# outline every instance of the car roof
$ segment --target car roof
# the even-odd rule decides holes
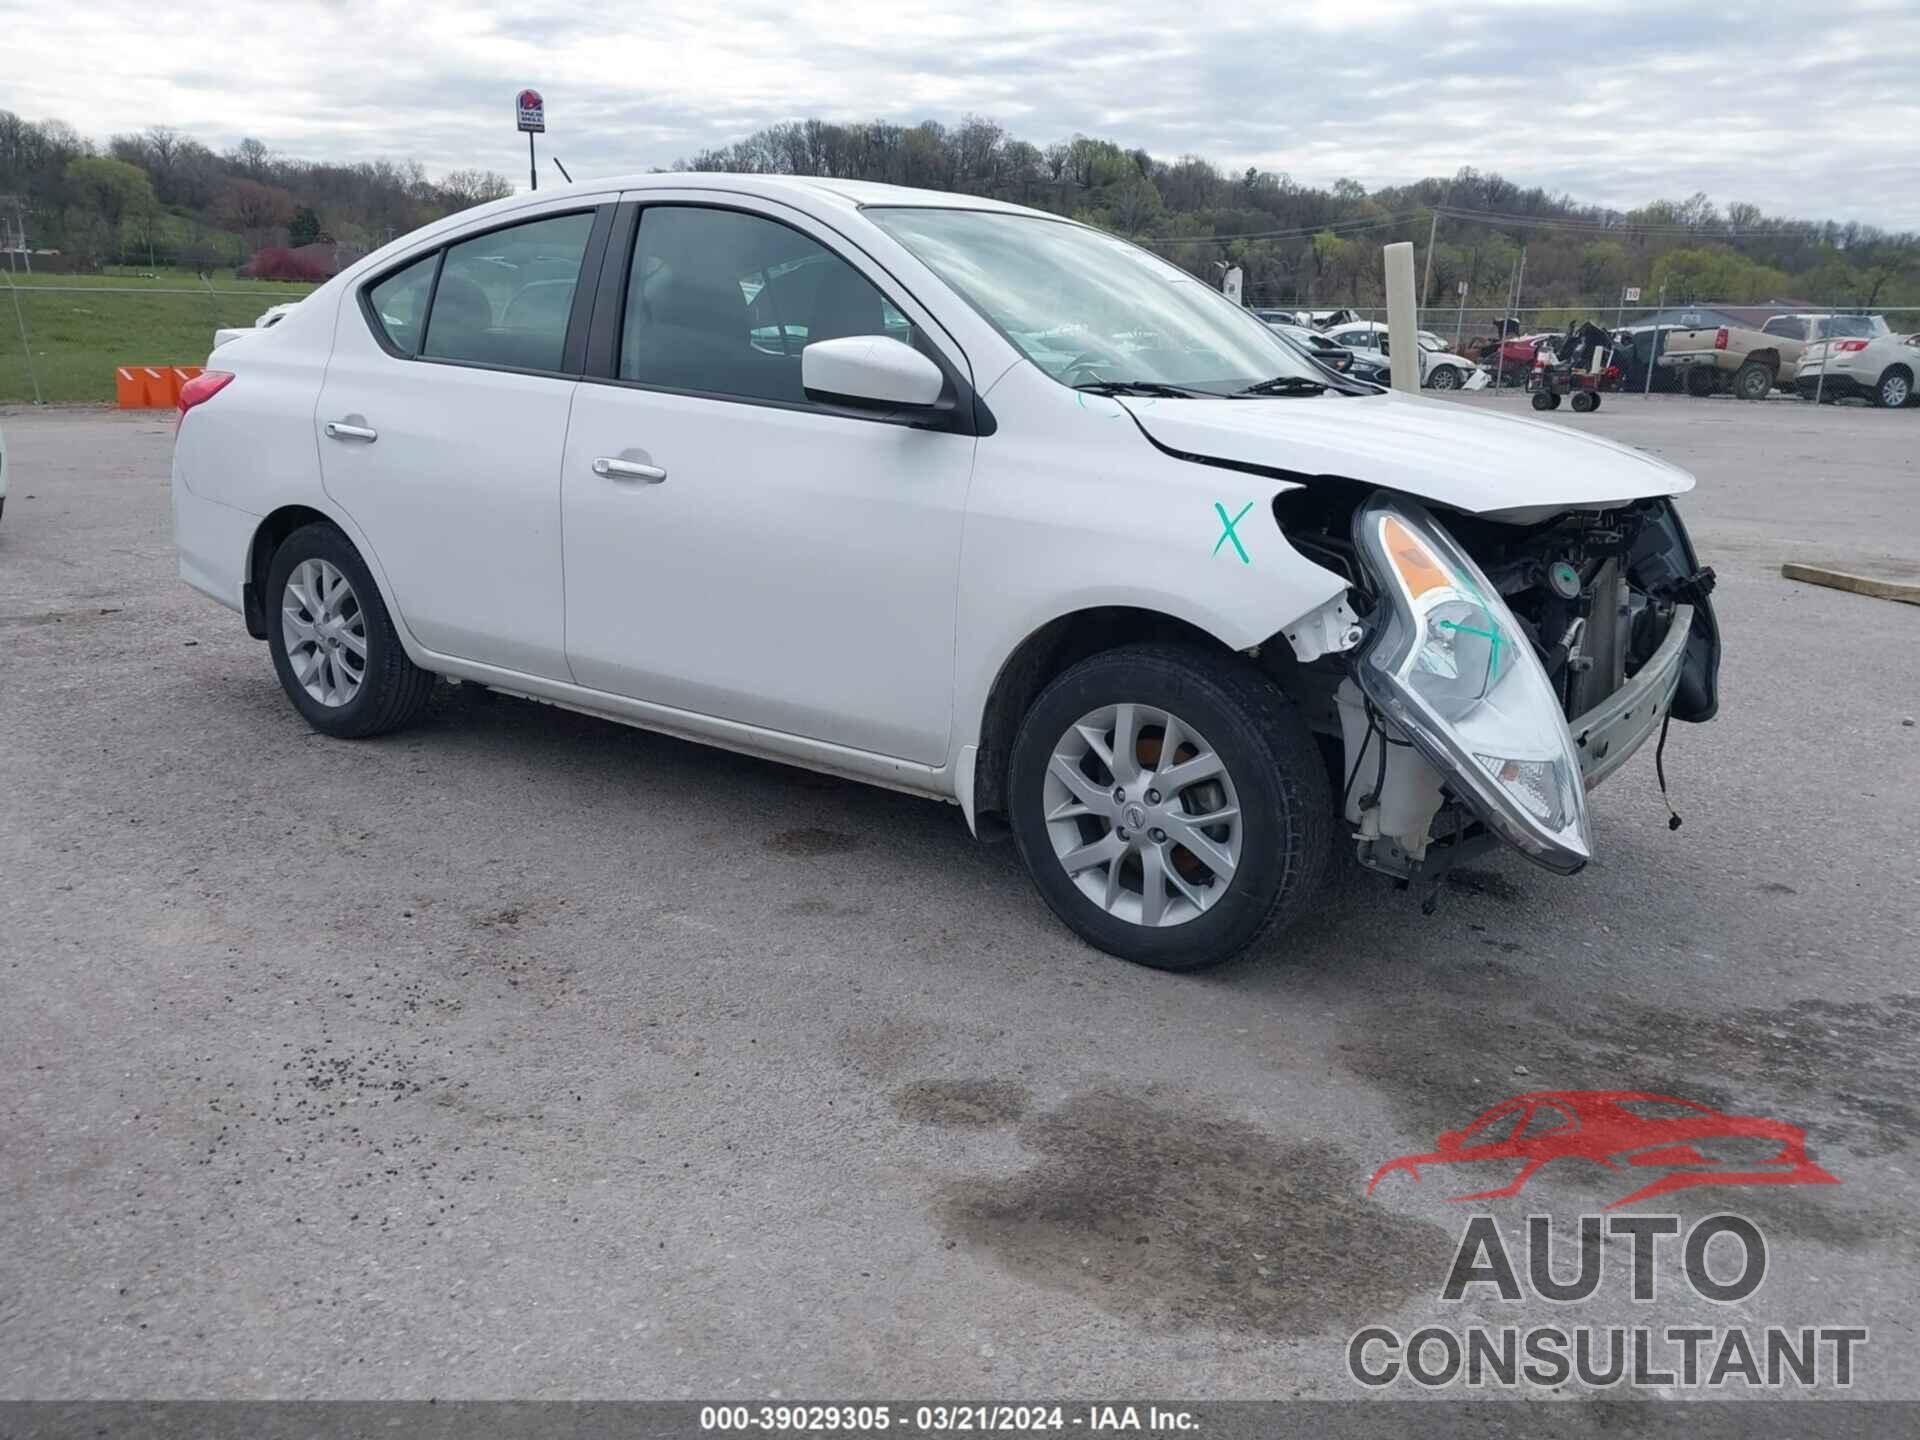
[[[661,189],[711,189],[760,194],[772,198],[803,196],[816,200],[836,201],[851,208],[878,206],[903,206],[991,211],[1061,221],[1066,217],[985,197],[874,182],[823,177],[750,174],[733,172],[656,172],[578,181],[580,188],[634,190]]]

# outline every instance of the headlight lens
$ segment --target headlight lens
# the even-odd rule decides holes
[[[1526,634],[1481,570],[1423,508],[1408,501],[1375,497],[1355,515],[1355,540],[1389,604],[1389,613],[1359,657],[1358,680],[1369,700],[1401,727],[1483,821],[1536,862],[1564,874],[1580,869],[1591,855],[1581,768],[1560,704]]]

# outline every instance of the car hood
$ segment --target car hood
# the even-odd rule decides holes
[[[1371,396],[1276,397],[1236,400],[1119,398],[1149,438],[1161,448],[1200,461],[1286,472],[1289,478],[1337,477],[1404,493],[1452,509],[1478,514],[1608,506],[1644,497],[1679,495],[1694,487],[1690,473],[1629,447],[1550,423],[1390,392]]]

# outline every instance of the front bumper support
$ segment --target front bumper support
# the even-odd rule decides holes
[[[1629,682],[1568,724],[1580,757],[1585,788],[1590,791],[1625,763],[1666,719],[1679,684],[1694,616],[1694,606],[1677,604],[1663,642]]]

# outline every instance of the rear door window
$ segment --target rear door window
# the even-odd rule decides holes
[[[593,218],[592,212],[549,217],[494,231],[449,247],[434,294],[422,356],[429,358],[540,372],[561,370],[569,320]]]

